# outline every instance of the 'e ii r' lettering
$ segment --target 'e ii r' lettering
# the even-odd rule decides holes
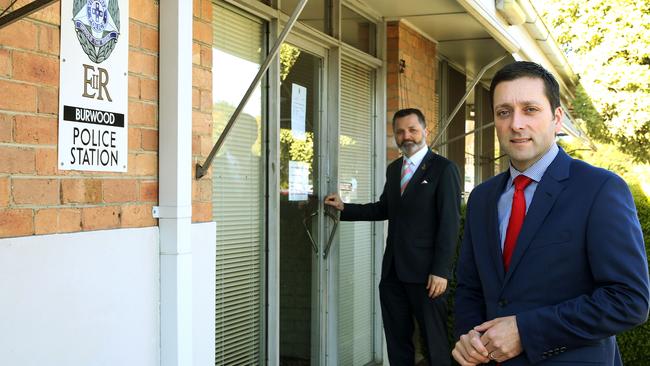
[[[108,91],[107,86],[109,80],[109,76],[107,70],[97,66],[97,72],[95,72],[95,67],[91,65],[83,64],[84,72],[84,78],[83,97],[94,99],[98,92],[97,100],[104,100],[103,94],[106,93],[106,98],[109,102],[113,102]]]

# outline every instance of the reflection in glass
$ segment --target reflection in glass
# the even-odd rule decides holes
[[[261,146],[262,114],[262,88],[258,86],[234,125],[212,164],[212,183],[213,215],[217,228],[216,259],[216,350],[215,359],[217,365],[258,364],[262,355],[261,342],[264,333],[261,326],[262,303],[263,217],[264,207],[262,198],[263,186]],[[213,87],[212,142],[216,142],[259,68],[262,60],[263,25],[260,21],[217,5],[213,5],[214,26],[213,67]],[[200,181],[195,183],[200,191],[206,189]]]
[[[327,29],[328,6],[329,0],[308,0],[298,19],[299,22],[325,33],[329,33]],[[301,0],[282,0],[280,5],[282,12],[290,16]]]
[[[310,216],[318,207],[316,178],[318,170],[317,153],[317,128],[319,120],[319,98],[321,59],[288,44],[284,44],[280,50],[281,70],[280,103],[280,298],[280,365],[302,366],[312,364],[312,330],[313,262],[315,255],[307,231],[311,232],[313,238],[318,241],[317,228],[318,220]],[[306,186],[301,192],[292,191],[298,185],[294,184],[297,179]],[[304,167],[304,170],[296,170],[295,167]]]
[[[346,43],[360,50],[373,56],[376,56],[376,24],[345,6],[341,6],[341,39]]]

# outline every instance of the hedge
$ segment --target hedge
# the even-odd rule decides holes
[[[646,366],[650,365],[650,322],[646,322],[638,327],[618,335],[617,338],[621,353],[624,365],[629,366]],[[642,229],[648,257],[650,257],[650,199],[646,196],[638,185],[634,185],[630,187],[633,195]],[[454,305],[453,307],[455,289],[456,285],[455,270],[454,275],[450,282],[450,286],[448,298],[449,312],[448,324],[450,349],[453,349],[455,342],[453,335]],[[461,207],[461,225],[457,249],[456,260],[458,255],[458,250],[462,241],[463,228],[465,217],[465,207]]]

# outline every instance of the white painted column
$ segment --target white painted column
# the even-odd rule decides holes
[[[192,287],[191,228],[192,171],[191,164],[192,112],[191,108],[192,80],[192,2],[184,0],[160,0],[160,21],[159,34],[160,39],[159,98],[159,200],[161,308],[161,366],[191,366],[193,350],[192,329]]]

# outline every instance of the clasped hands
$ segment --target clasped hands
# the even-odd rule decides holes
[[[515,357],[523,352],[521,341],[519,335],[515,316],[510,316],[493,319],[475,327],[467,333],[461,336],[455,345],[452,355],[457,362],[462,366],[473,366],[490,362],[490,361],[503,362]]]

